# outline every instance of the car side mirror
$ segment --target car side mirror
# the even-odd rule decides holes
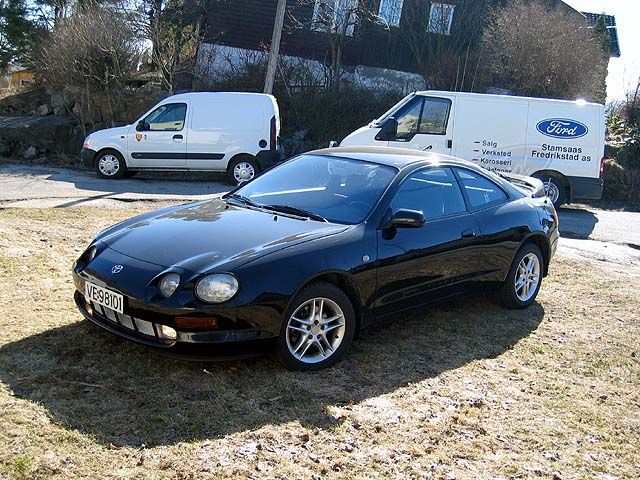
[[[333,140],[331,142],[330,140],[328,147],[331,148],[335,148],[339,146],[339,143],[337,141]]]
[[[144,120],[140,120],[137,124],[136,127],[136,131],[145,131],[147,126],[146,122]]]
[[[381,128],[375,138],[377,140],[383,140],[385,141],[396,140],[398,124],[394,117],[389,117],[381,124]]]
[[[404,228],[421,228],[426,222],[424,215],[422,211],[406,209],[400,209],[393,212],[393,213],[387,227]]]

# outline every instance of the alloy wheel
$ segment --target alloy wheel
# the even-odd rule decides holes
[[[523,302],[529,301],[536,293],[540,280],[540,261],[538,257],[535,253],[529,253],[521,259],[515,274],[515,292],[518,299]]]
[[[547,181],[544,185],[545,187],[545,192],[547,196],[552,202],[552,203],[556,204],[560,195],[560,193],[557,185],[551,181]]]
[[[305,301],[298,307],[288,321],[286,332],[286,340],[287,346],[292,356],[301,362],[309,364],[317,363],[325,360],[333,355],[341,344],[345,335],[345,318],[342,309],[333,301],[327,298],[319,297]]]

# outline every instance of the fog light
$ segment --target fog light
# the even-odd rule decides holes
[[[180,276],[175,273],[169,273],[164,275],[159,284],[159,289],[162,295],[167,298],[171,296],[175,292],[178,287],[180,283]]]
[[[164,325],[160,324],[156,324],[157,329],[159,337],[166,340],[175,341],[177,338],[177,334],[176,330],[171,327]]]

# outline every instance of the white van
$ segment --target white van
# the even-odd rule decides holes
[[[272,95],[249,93],[220,93],[202,92],[173,95],[163,100],[143,115],[136,123],[127,126],[107,129],[92,133],[85,140],[81,154],[82,164],[94,167],[100,177],[114,179],[132,175],[143,170],[182,171],[224,171],[235,184],[250,180],[258,173],[278,163],[283,157],[279,144],[280,123],[278,104]]]
[[[579,199],[600,199],[603,187],[602,172],[605,142],[605,118],[603,105],[577,101],[565,101],[493,95],[433,91],[411,93],[379,118],[350,134],[341,142],[340,146],[365,146],[380,145],[425,150],[451,155],[472,161],[487,169],[537,177],[545,182],[548,195],[556,206]]]

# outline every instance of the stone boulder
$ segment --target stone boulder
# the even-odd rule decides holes
[[[20,116],[34,114],[41,106],[50,105],[50,96],[44,87],[40,87],[30,91],[6,97],[0,100],[0,116]]]
[[[82,130],[72,117],[48,115],[41,116],[0,117],[0,142],[6,155],[27,157],[27,151],[31,152],[32,147],[34,154],[59,153],[77,155],[81,148],[84,137]]]

